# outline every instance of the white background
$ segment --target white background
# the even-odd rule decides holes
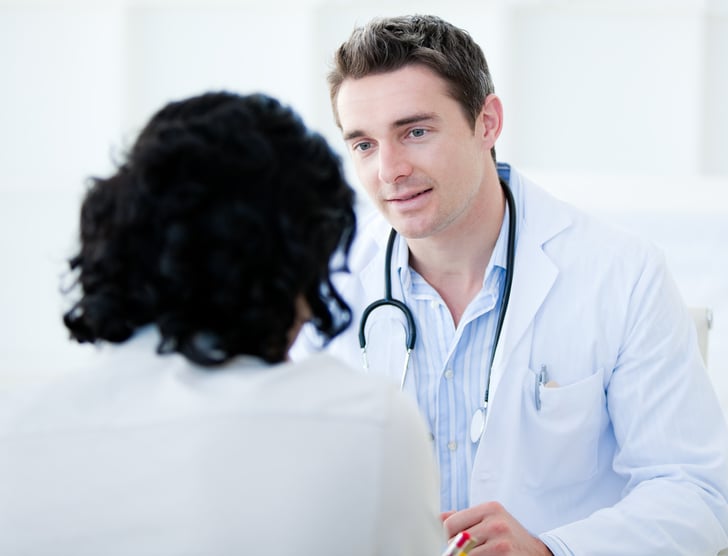
[[[106,174],[152,113],[169,101],[212,89],[267,92],[294,106],[310,126],[322,131],[338,150],[342,146],[330,114],[325,78],[333,50],[355,26],[376,15],[433,12],[468,30],[483,47],[505,108],[505,128],[498,146],[499,159],[511,162],[562,197],[651,238],[664,249],[687,304],[711,306],[715,319],[710,339],[709,372],[728,413],[728,130],[728,0],[530,0],[428,1],[220,0],[0,1],[0,259],[3,263],[0,301],[0,387],[53,377],[78,364],[91,349],[70,343],[59,318],[66,304],[59,292],[65,261],[75,248],[77,212],[87,176]]]

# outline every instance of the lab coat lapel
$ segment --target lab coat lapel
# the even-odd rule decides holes
[[[512,290],[502,332],[492,366],[491,389],[491,399],[495,398],[496,390],[505,370],[511,363],[515,350],[529,328],[536,313],[551,289],[558,274],[558,268],[544,251],[543,246],[554,236],[570,226],[571,218],[563,208],[561,203],[520,176],[519,179],[511,179],[511,186],[516,198],[518,219],[517,242]],[[539,207],[534,211],[529,213],[529,207]],[[527,353],[524,364],[528,364]]]

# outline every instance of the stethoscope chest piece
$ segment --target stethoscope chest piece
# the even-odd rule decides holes
[[[476,409],[471,419],[470,428],[470,437],[472,442],[475,443],[479,442],[484,432],[487,408],[484,405]]]

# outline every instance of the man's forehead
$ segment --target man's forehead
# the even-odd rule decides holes
[[[375,74],[357,79],[348,79],[343,82],[336,100],[336,106],[342,131],[346,135],[358,130],[376,126],[390,128],[407,124],[419,120],[435,118],[442,108],[455,101],[448,95],[445,82],[432,72],[398,70],[384,74]]]

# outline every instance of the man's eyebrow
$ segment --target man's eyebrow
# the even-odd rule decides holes
[[[420,123],[438,119],[435,113],[417,113],[394,121],[390,126],[391,129],[395,129],[415,123]],[[368,135],[362,130],[356,129],[346,133],[343,137],[345,141],[348,141]]]
[[[344,140],[347,141],[361,137],[362,137],[366,134],[361,130],[353,130],[350,132],[346,133],[343,137]]]
[[[436,113],[418,113],[395,121],[390,127],[394,129],[411,124],[429,121],[437,119]]]

